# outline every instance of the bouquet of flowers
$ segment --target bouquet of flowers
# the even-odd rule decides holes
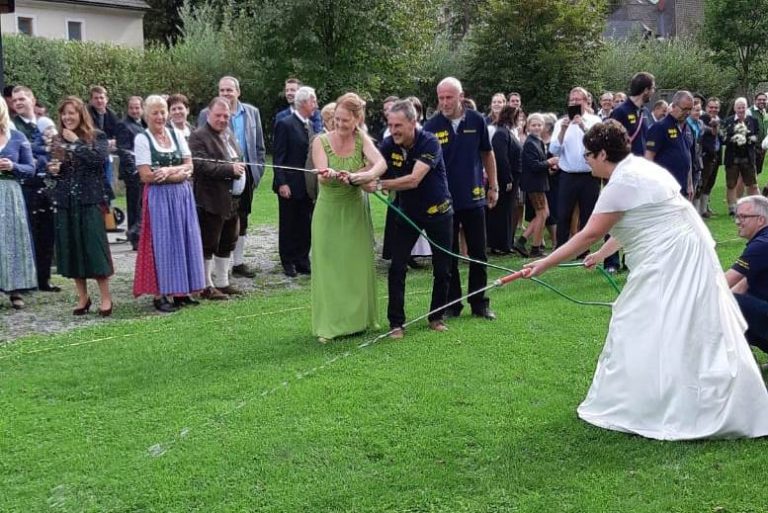
[[[747,140],[748,128],[743,122],[735,123],[734,130],[734,134],[730,140],[738,146],[742,146],[746,144]]]

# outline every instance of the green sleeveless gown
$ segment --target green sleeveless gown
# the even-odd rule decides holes
[[[371,217],[368,202],[361,188],[333,182],[325,184],[320,182],[318,196],[312,219],[311,236],[311,266],[312,331],[315,336],[329,339],[340,336],[378,328],[378,312],[374,258],[374,241]],[[356,134],[354,153],[348,157],[340,157],[334,153],[325,134],[320,137],[330,168],[354,172],[365,166],[362,135]]]

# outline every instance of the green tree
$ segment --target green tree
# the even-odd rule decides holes
[[[768,0],[708,0],[705,4],[703,34],[704,39],[715,52],[719,62],[736,70],[740,93],[746,93],[752,85],[764,77],[757,77],[755,71],[759,69],[763,70],[766,60],[764,55],[768,49]]]
[[[564,104],[567,91],[577,85],[589,88],[593,85],[592,70],[602,45],[600,35],[605,23],[605,0],[587,0],[576,2],[569,0],[490,0],[474,33],[470,34],[463,75],[470,94],[485,105],[494,92],[515,90],[521,92],[526,110],[543,109],[555,109]]]

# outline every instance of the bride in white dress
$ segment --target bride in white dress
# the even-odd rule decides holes
[[[690,203],[680,195],[678,182],[664,169],[647,160],[629,154],[628,141],[624,128],[613,122],[595,125],[584,137],[585,155],[594,176],[611,179],[601,194],[592,215],[584,229],[551,255],[527,265],[529,276],[536,276],[548,269],[583,252],[609,232],[611,237],[600,250],[585,259],[585,266],[592,267],[623,246],[630,271],[627,283],[614,305],[607,337],[588,395],[577,410],[580,418],[596,426],[662,440],[755,437],[768,435],[768,391],[744,335],[747,326],[726,283],[710,233]]]

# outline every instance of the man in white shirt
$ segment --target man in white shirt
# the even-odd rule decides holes
[[[559,181],[557,228],[557,241],[559,246],[567,242],[570,236],[571,217],[577,204],[579,208],[579,228],[583,227],[592,213],[600,191],[600,180],[592,176],[590,168],[585,159],[583,140],[584,134],[594,125],[600,122],[600,118],[586,111],[589,95],[583,87],[575,87],[570,91],[567,105],[580,107],[570,120],[568,116],[559,119],[555,125],[549,150],[554,155],[559,157],[559,166],[561,170]]]

